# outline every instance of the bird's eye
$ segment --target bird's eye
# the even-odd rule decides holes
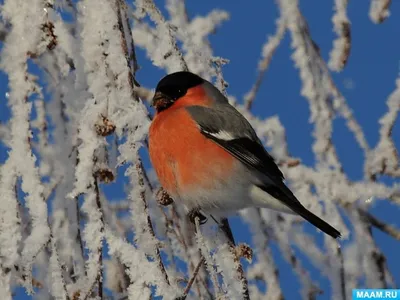
[[[182,88],[180,88],[176,86],[166,86],[159,88],[160,93],[161,92],[170,98],[174,100],[178,100],[178,99],[186,94],[186,90]]]
[[[175,100],[176,100],[183,96],[186,92],[181,89],[177,88],[179,89],[171,89],[170,92],[170,96]]]

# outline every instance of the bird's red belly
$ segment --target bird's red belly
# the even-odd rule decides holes
[[[169,193],[179,195],[188,193],[192,190],[205,189],[213,189],[220,180],[226,180],[232,173],[237,163],[235,159],[227,152],[222,148],[201,134],[195,122],[190,118],[188,113],[183,109],[179,109],[165,116],[161,113],[154,119],[150,129],[149,140],[150,156],[153,166],[162,185]]]

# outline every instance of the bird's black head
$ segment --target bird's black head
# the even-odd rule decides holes
[[[195,87],[203,83],[205,81],[200,77],[190,72],[184,71],[174,73],[170,74],[161,79],[156,88],[155,94],[153,98],[152,104],[156,109],[159,112],[166,109],[172,105],[176,101],[187,93],[188,89]]]

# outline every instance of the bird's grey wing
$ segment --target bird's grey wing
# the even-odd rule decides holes
[[[186,108],[189,113],[199,126],[200,131],[203,135],[219,145],[234,156],[249,168],[257,171],[270,179],[271,183],[276,181],[281,183],[284,178],[282,173],[277,166],[274,160],[265,149],[256,134],[254,130],[247,120],[233,107],[229,105],[217,105],[212,108],[200,106],[191,106]]]

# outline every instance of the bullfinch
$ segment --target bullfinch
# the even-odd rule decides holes
[[[183,71],[170,74],[161,79],[156,88],[152,103],[156,111],[149,132],[149,148],[150,158],[161,185],[177,203],[183,203],[190,217],[199,212],[223,215],[248,207],[266,208],[299,215],[322,231],[334,238],[340,237],[340,232],[304,207],[285,184],[283,175],[271,156],[265,149],[252,127],[245,117],[229,104],[227,98],[209,82],[190,72]],[[200,213],[202,222],[204,215]]]

